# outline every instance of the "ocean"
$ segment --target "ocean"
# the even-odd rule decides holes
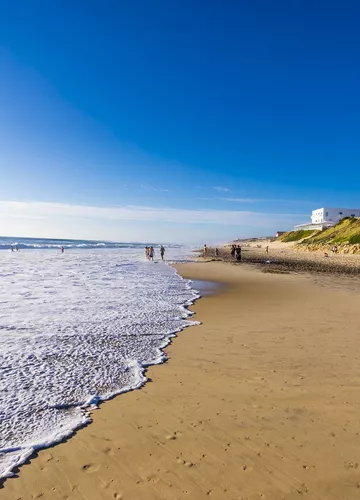
[[[174,335],[186,327],[196,323],[190,320],[191,313],[186,309],[200,294],[167,263],[186,259],[191,253],[182,246],[166,246],[166,263],[161,262],[157,244],[155,248],[155,262],[148,262],[144,257],[144,244],[65,240],[49,240],[18,238],[0,238],[0,295],[0,477],[7,477],[37,449],[49,446],[72,434],[74,430],[91,421],[89,411],[100,402],[120,393],[138,388],[146,382],[145,370],[148,365],[161,363],[166,360],[163,349]],[[11,245],[18,245],[19,251],[10,251]],[[66,251],[62,254],[60,250],[63,245]]]

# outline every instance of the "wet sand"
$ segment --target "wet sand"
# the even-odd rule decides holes
[[[141,389],[118,397],[104,404],[93,415],[94,422],[65,443],[40,452],[30,463],[21,467],[18,478],[6,480],[0,498],[6,500],[42,498],[91,500],[213,499],[255,500],[332,499],[350,500],[360,498],[360,390],[360,320],[359,309],[360,287],[357,282],[335,277],[328,281],[306,275],[261,273],[257,268],[218,262],[177,265],[182,276],[226,284],[197,302],[192,308],[203,325],[184,330],[166,350],[170,362],[147,370],[152,381]]]

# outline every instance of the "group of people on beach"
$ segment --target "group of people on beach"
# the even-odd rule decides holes
[[[234,243],[231,247],[231,252],[230,252],[232,257],[236,259],[239,263],[240,262],[242,258],[242,249],[240,245],[235,245]]]
[[[208,253],[208,248],[206,244],[204,244],[202,252],[203,256],[203,257],[207,257]],[[215,248],[215,257],[218,257],[219,255],[219,249],[217,248]]]
[[[231,249],[230,253],[232,258],[236,259],[239,263],[242,259],[242,249],[240,245],[233,244],[232,246],[231,244]],[[208,248],[206,244],[204,244],[202,252],[203,257],[207,257],[208,253]],[[219,257],[220,253],[219,249],[217,248],[216,247],[214,251],[215,257]]]
[[[19,251],[19,246],[17,245],[15,245],[15,250],[18,251]],[[11,252],[14,252],[14,248],[12,244],[11,247]]]
[[[154,261],[155,254],[155,250],[153,246],[146,246],[145,249],[145,258],[150,261]],[[165,249],[163,245],[161,245],[160,248],[160,254],[162,262],[164,260],[165,250]]]

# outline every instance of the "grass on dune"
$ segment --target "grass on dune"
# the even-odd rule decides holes
[[[290,231],[278,238],[280,241],[287,242],[297,242],[301,245],[320,244],[338,244],[343,243],[356,244],[360,244],[360,218],[346,217],[334,226],[324,230],[308,230]]]
[[[360,243],[360,218],[348,217],[343,219],[336,225],[327,229],[318,232],[312,237],[302,242],[301,244],[336,244],[348,242],[350,244],[355,244]]]
[[[318,231],[310,230],[301,230],[297,231],[291,231],[286,233],[281,236],[280,236],[279,240],[285,242],[294,242],[307,238],[312,235]]]

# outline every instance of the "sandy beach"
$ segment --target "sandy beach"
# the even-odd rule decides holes
[[[147,374],[151,381],[141,389],[120,396],[104,404],[93,413],[93,422],[66,442],[40,452],[18,471],[18,477],[7,480],[0,491],[1,500],[52,499],[88,500],[217,499],[252,500],[333,499],[350,500],[360,498],[360,416],[360,317],[358,313],[360,290],[358,279],[287,274],[265,273],[252,266],[217,262],[179,264],[177,268],[184,277],[217,282],[224,285],[213,294],[200,299],[192,308],[202,325],[185,329],[166,350],[169,360],[166,364],[150,367]]]
[[[310,252],[300,248],[291,243],[284,243],[280,241],[265,241],[267,240],[254,243],[242,243],[242,262],[256,264],[270,272],[273,270],[280,271],[321,273],[355,276],[360,277],[360,254],[343,254],[345,253],[334,254],[329,250],[326,257],[324,250]],[[220,250],[220,259],[233,262],[235,260],[230,254],[230,244],[224,246]],[[208,248],[208,258],[215,258],[214,248]],[[268,246],[268,252],[265,251]]]

